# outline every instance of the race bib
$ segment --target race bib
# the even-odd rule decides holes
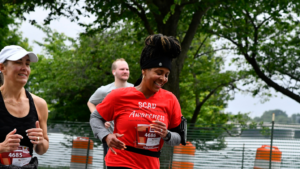
[[[1,164],[5,165],[9,165],[22,166],[29,164],[30,160],[31,160],[32,156],[30,155],[29,148],[25,146],[19,146],[17,150],[9,152],[5,152],[0,154],[0,158]]]
[[[153,149],[158,148],[160,143],[161,137],[153,131],[155,130],[151,128],[149,124],[138,124],[137,127],[137,136],[136,140],[137,140],[136,148],[149,149]]]

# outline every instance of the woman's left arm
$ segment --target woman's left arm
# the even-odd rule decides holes
[[[45,100],[39,97],[32,94],[31,93],[32,96],[37,110],[38,116],[39,121],[36,122],[36,128],[34,128],[27,130],[27,133],[31,141],[34,145],[34,149],[37,154],[41,155],[45,153],[48,150],[49,146],[49,139],[47,133],[47,125],[48,113],[48,109],[47,104]]]

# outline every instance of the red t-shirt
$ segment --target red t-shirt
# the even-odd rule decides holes
[[[172,129],[180,125],[182,113],[178,100],[171,92],[161,89],[149,98],[145,98],[144,94],[133,87],[128,87],[126,88],[121,88],[114,90],[106,96],[102,103],[98,104],[96,108],[100,115],[107,121],[114,120],[115,124],[114,133],[124,134],[124,137],[117,138],[127,145],[132,147],[144,149],[156,152],[160,151],[163,145],[164,140],[150,128],[150,124],[153,124],[152,121],[157,119],[160,121],[165,123],[168,129]],[[118,167],[125,167],[137,169],[160,169],[159,158],[144,155],[124,150],[120,150],[114,149],[118,155],[114,154],[109,150],[105,158],[106,164],[107,166]]]

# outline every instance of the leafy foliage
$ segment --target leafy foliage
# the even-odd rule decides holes
[[[137,63],[141,49],[142,42],[137,42],[134,37],[134,32],[130,31],[130,25],[125,25],[127,29],[112,30],[98,34],[92,37],[82,36],[77,41],[64,35],[52,31],[48,28],[38,27],[47,33],[47,38],[44,39],[45,43],[38,43],[45,48],[45,55],[39,55],[39,64],[33,64],[29,88],[47,101],[49,105],[51,113],[49,115],[50,119],[78,121],[88,121],[89,117],[89,112],[86,104],[89,98],[99,86],[109,84],[114,80],[111,71],[111,65],[114,60],[118,58],[122,58],[126,59],[130,66],[131,74],[129,81],[135,81],[140,74],[139,65]],[[72,42],[70,46],[64,44],[68,41]]]
[[[264,112],[261,117],[256,117],[255,116],[254,121],[259,122],[272,122],[272,117],[274,112],[275,118],[275,122],[281,124],[287,124],[292,123],[292,119],[288,117],[288,115],[284,111],[277,109],[273,110],[266,111]],[[297,116],[295,115],[294,115],[295,117]]]
[[[182,109],[183,115],[192,123],[196,123],[201,124],[208,123],[221,124],[226,123],[228,119],[227,115],[221,112],[226,106],[227,101],[231,99],[229,91],[234,90],[235,86],[235,82],[239,80],[239,75],[234,72],[229,71],[221,72],[224,65],[224,60],[220,57],[216,57],[215,55],[210,41],[205,38],[199,38],[199,40],[197,43],[193,43],[189,52],[188,53],[188,57],[185,61],[185,66],[182,71],[180,79],[180,86],[181,96],[180,101]],[[201,113],[201,116],[198,115]],[[227,90],[225,89],[227,86]]]
[[[21,32],[18,31],[20,23],[17,23],[16,20],[17,19],[12,12],[12,10],[14,6],[8,5],[1,3],[0,4],[0,21],[1,19],[0,26],[0,49],[3,49],[5,46],[10,45],[18,45],[28,50],[31,50],[31,48],[28,43],[28,39],[27,38],[23,39]]]
[[[179,84],[179,77],[191,43],[192,43],[194,36],[200,31],[197,31],[201,19],[208,9],[223,2],[219,0],[210,0],[198,1],[190,0],[180,1],[168,0],[164,1],[156,0],[152,1],[132,0],[101,1],[87,0],[81,2],[78,0],[74,0],[67,2],[63,1],[43,0],[21,0],[19,1],[9,2],[18,6],[14,11],[22,17],[24,12],[34,11],[34,8],[38,7],[42,7],[51,11],[45,20],[45,24],[48,24],[52,20],[62,16],[66,16],[72,21],[79,21],[81,16],[89,17],[90,14],[94,14],[96,18],[94,22],[90,24],[81,22],[80,25],[86,27],[86,34],[90,35],[113,28],[123,22],[132,22],[139,38],[145,33],[149,34],[160,33],[169,36],[178,36],[177,32],[180,31],[182,52],[178,58],[173,61],[169,81],[165,86],[166,89],[174,93],[178,98],[180,97]],[[188,26],[179,27],[178,24],[182,22]],[[30,22],[35,23],[32,19]]]
[[[12,1],[18,6],[14,10],[18,16],[23,16],[23,12],[33,11],[35,7],[41,6],[51,11],[44,23],[48,23],[59,16],[64,16],[68,17],[73,21],[78,21],[80,16],[84,16],[88,17],[91,14],[95,15],[96,19],[92,24],[80,23],[81,25],[86,27],[87,33],[92,35],[97,31],[102,31],[108,28],[114,28],[118,23],[128,21],[133,23],[134,29],[148,34],[161,33],[179,37],[182,45],[182,53],[179,58],[174,61],[173,65],[174,71],[171,72],[170,81],[165,87],[171,91],[179,98],[179,77],[184,66],[185,61],[188,56],[188,52],[194,40],[200,33],[209,34],[226,39],[234,45],[236,54],[244,56],[244,60],[239,57],[234,58],[233,61],[240,69],[253,76],[244,81],[244,85],[251,84],[257,85],[249,89],[254,95],[259,95],[263,90],[265,96],[272,96],[267,92],[270,87],[299,102],[300,104],[300,88],[297,82],[299,81],[299,50],[297,46],[299,43],[299,23],[298,19],[300,2],[295,0],[278,0],[271,1],[261,0],[255,1],[247,0],[236,2],[231,1],[209,0],[196,1],[192,0],[187,0],[177,1],[172,0],[162,1],[156,0],[152,1],[130,0],[123,1],[119,0],[113,1],[101,1],[85,0],[83,4],[77,0],[73,0],[68,3],[61,1],[45,0],[47,1],[35,0]],[[197,28],[201,25],[201,29]]]
[[[181,101],[194,99],[194,103],[195,107],[191,116],[191,122],[197,122],[200,111],[203,107],[204,103],[209,100],[213,106],[205,111],[210,112],[203,119],[204,121],[213,116],[223,116],[218,114],[226,105],[226,101],[222,101],[222,99],[226,100],[231,99],[227,91],[236,87],[235,83],[241,76],[235,72],[229,72],[221,73],[221,66],[223,61],[220,57],[215,58],[211,52],[210,56],[203,55],[203,57],[198,56],[202,45],[198,49],[197,45],[205,43],[199,43],[200,31],[198,27],[202,18],[209,9],[226,2],[217,0],[192,1],[194,0],[178,1],[169,0],[165,1],[140,1],[142,0],[132,1],[128,0],[124,1],[97,1],[87,0],[81,3],[77,0],[70,1],[70,2],[46,0],[47,1],[34,0],[29,2],[26,0],[15,2],[18,7],[14,11],[22,16],[21,10],[27,12],[32,11],[35,7],[41,6],[52,11],[45,20],[46,24],[58,16],[64,16],[69,17],[71,21],[78,21],[80,16],[87,16],[90,14],[96,15],[96,19],[92,24],[80,23],[80,25],[85,26],[87,35],[98,36],[95,32],[100,32],[100,35],[114,30],[118,30],[119,23],[132,23],[131,29],[135,30],[135,39],[140,40],[145,34],[162,33],[165,35],[175,36],[179,38],[182,46],[182,54],[173,62],[169,82],[164,86],[169,90],[173,92]],[[180,99],[180,93],[185,93],[185,91],[179,91],[180,77],[189,77],[180,85],[191,87],[188,80],[192,80],[193,91],[195,98],[187,97]],[[70,83],[72,79],[80,83],[80,79],[64,77],[61,75],[60,81],[67,79]],[[73,86],[74,90],[79,88],[78,94],[83,92],[79,90],[87,90],[79,86],[77,87]],[[194,76],[190,76],[188,68],[193,68]],[[56,102],[67,108],[64,104],[53,98],[52,102]],[[75,51],[85,45],[80,44],[79,46],[75,47]],[[65,92],[61,86],[57,90]],[[83,96],[75,95],[75,98]],[[110,46],[105,46],[105,48],[110,48]],[[200,66],[204,68],[200,71]],[[228,90],[224,91],[225,86]],[[227,122],[224,119],[222,123]],[[213,49],[209,47],[206,49]]]
[[[298,46],[300,41],[299,36],[299,11],[300,1],[294,1],[285,0],[277,1],[267,1],[263,0],[255,1],[245,0],[234,4],[229,2],[225,2],[221,5],[208,11],[205,23],[203,27],[203,31],[223,38],[227,40],[236,47],[235,51],[237,55],[233,60],[241,70],[246,70],[253,77],[245,80],[244,84],[252,84],[254,87],[248,89],[255,95],[265,92],[269,93],[267,89],[272,88],[291,98],[300,103],[300,90],[299,81],[300,74],[298,69],[300,60],[299,56],[300,52]],[[240,56],[245,57],[242,60]],[[268,93],[264,95],[270,96]]]
[[[77,41],[62,34],[54,32],[47,27],[37,26],[47,34],[47,38],[43,40],[45,43],[37,43],[45,48],[44,55],[39,55],[39,64],[33,64],[31,78],[29,84],[29,89],[43,98],[48,102],[50,111],[50,119],[77,121],[88,121],[89,118],[86,103],[93,92],[102,85],[106,85],[114,80],[110,69],[112,61],[120,56],[124,57],[129,62],[131,73],[131,77],[129,81],[134,82],[140,74],[140,70],[138,62],[140,53],[143,45],[143,41],[136,41],[135,32],[131,24],[123,24],[117,29],[110,30],[92,37],[86,36],[81,36]],[[180,102],[183,108],[183,114],[190,119],[199,115],[201,108],[203,112],[200,119],[194,122],[201,123],[212,122],[216,124],[226,123],[228,119],[226,114],[220,113],[226,105],[226,101],[230,98],[229,94],[223,91],[223,87],[233,83],[238,76],[230,72],[220,73],[223,61],[220,57],[216,57],[211,53],[208,55],[204,55],[200,57],[191,57],[187,64],[189,69],[185,69],[182,74],[181,90],[183,98]],[[195,107],[198,103],[206,104],[197,111],[195,116]],[[206,40],[204,50],[211,49],[210,42]],[[207,96],[215,87],[213,95]],[[65,45],[69,41],[70,45]],[[203,100],[204,96],[207,99]],[[223,79],[219,78],[223,76]]]

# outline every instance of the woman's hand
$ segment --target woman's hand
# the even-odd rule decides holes
[[[21,135],[17,134],[15,134],[17,130],[15,129],[6,135],[6,139],[1,143],[0,144],[0,153],[5,152],[10,152],[16,150],[17,150],[20,145],[20,141],[22,140],[19,140],[24,138]]]
[[[120,149],[118,150],[122,150],[126,149],[126,145],[121,141],[117,138],[125,136],[123,135],[125,134],[113,133],[113,134],[109,134],[104,138],[107,144],[111,151],[115,154],[117,154],[114,150],[113,148]]]
[[[166,125],[166,124],[158,120],[152,121],[153,123],[154,124],[150,124],[151,128],[155,130],[155,134],[156,132],[159,136],[160,135],[161,138],[165,138],[167,136],[168,132]]]
[[[35,145],[42,144],[44,139],[43,134],[43,130],[40,128],[39,121],[36,121],[36,128],[34,128],[26,130],[28,138],[30,139],[31,143],[33,143]]]

